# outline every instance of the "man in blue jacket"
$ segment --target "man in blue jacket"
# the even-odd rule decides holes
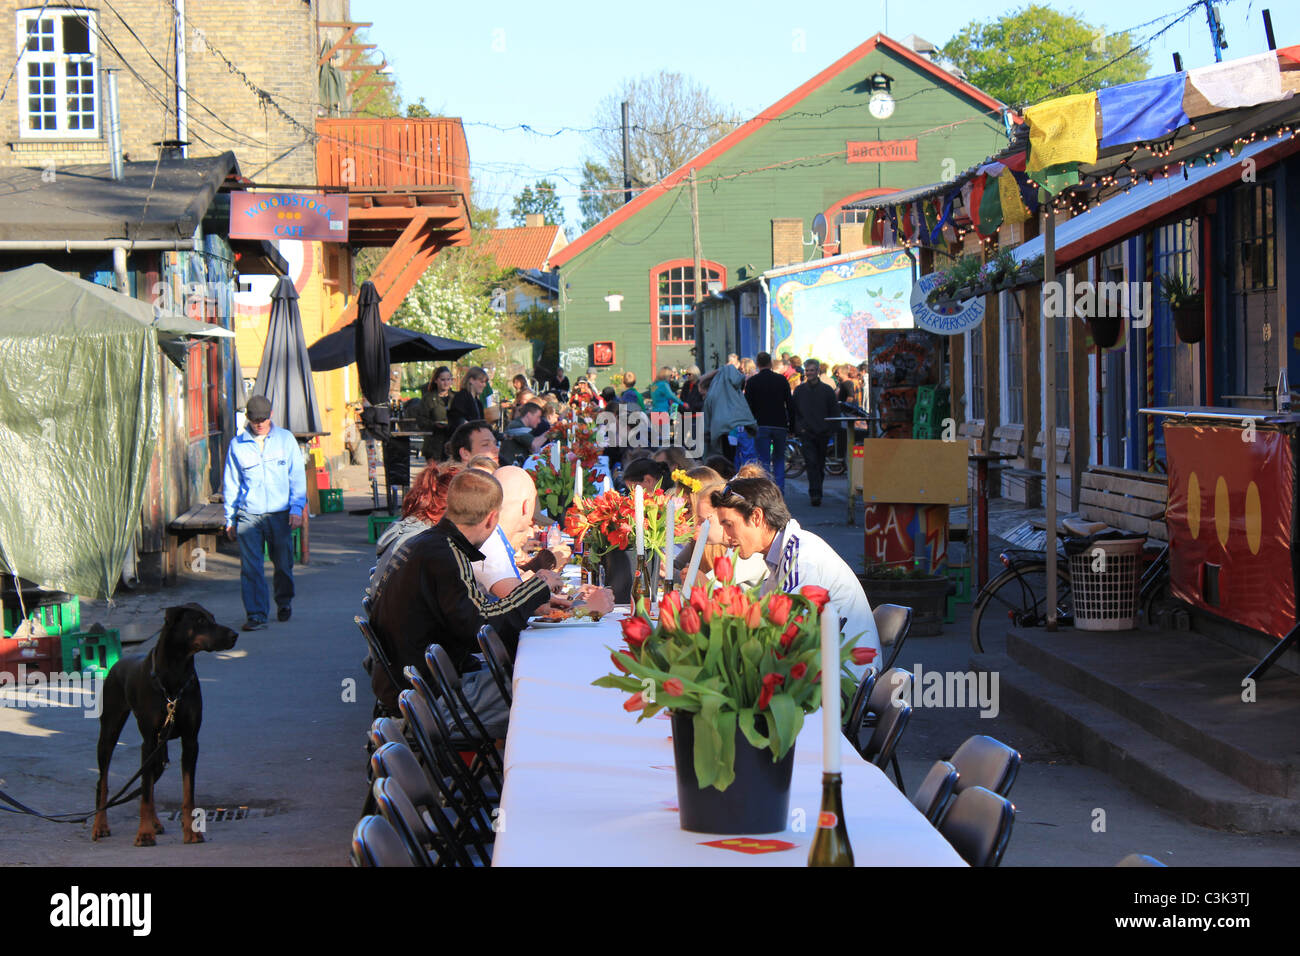
[[[268,542],[274,569],[274,594],[280,622],[289,621],[294,593],[291,529],[301,528],[306,498],[305,466],[298,444],[292,433],[271,422],[271,404],[263,395],[249,398],[245,409],[246,427],[233,438],[226,457],[223,481],[226,537],[239,541],[241,560],[241,590],[247,617],[242,629],[246,631],[265,629],[269,609],[268,594],[264,571],[264,547]]]

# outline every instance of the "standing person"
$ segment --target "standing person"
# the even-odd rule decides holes
[[[754,457],[752,436],[745,429],[754,427],[756,422],[742,391],[745,379],[740,369],[740,359],[734,353],[728,356],[728,363],[700,378],[700,387],[706,390],[704,411],[706,432],[710,442],[710,450],[715,450],[734,462],[737,466]]]
[[[419,429],[427,433],[423,443],[423,454],[426,462],[442,461],[446,442],[451,432],[449,425],[449,408],[453,394],[452,389],[453,379],[450,369],[441,365],[435,371],[420,401],[416,416]]]
[[[271,422],[272,404],[262,395],[253,395],[245,408],[246,427],[231,440],[225,462],[223,481],[225,532],[229,540],[238,540],[241,559],[241,591],[246,614],[245,631],[265,629],[270,607],[264,571],[264,551],[268,544],[274,568],[274,595],[280,622],[289,621],[294,590],[291,529],[301,528],[306,500],[306,480],[302,453],[293,434]]]
[[[835,391],[820,379],[820,364],[814,359],[809,359],[803,366],[804,382],[795,389],[792,396],[796,420],[807,468],[810,504],[819,507],[822,501],[826,449],[834,426],[825,419],[838,415],[839,409]]]
[[[644,399],[640,392],[635,388],[636,382],[636,377],[635,372],[629,371],[624,374],[625,391],[618,397],[622,403],[635,406],[642,411],[646,410]]]
[[[768,352],[758,352],[755,361],[758,371],[745,383],[744,392],[757,424],[756,449],[758,462],[772,475],[778,487],[784,491],[784,459],[788,435],[794,421],[794,409],[789,381],[771,369],[772,360]]]
[[[700,374],[698,366],[692,365],[685,370],[684,378],[679,396],[683,404],[683,411],[687,413],[694,413],[703,412],[704,398],[700,391],[698,381]]]
[[[483,368],[475,366],[469,368],[464,377],[462,387],[450,400],[448,412],[448,434],[454,433],[466,421],[486,420],[486,407],[481,397],[488,383],[487,373]]]
[[[673,391],[671,385],[672,369],[666,366],[660,369],[658,377],[651,394],[651,411],[658,413],[670,413],[684,404],[681,400]]]

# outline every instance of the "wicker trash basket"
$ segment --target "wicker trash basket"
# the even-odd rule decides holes
[[[1074,609],[1074,627],[1083,630],[1106,631],[1135,629],[1139,615],[1138,596],[1141,562],[1145,540],[1143,536],[1092,541],[1084,550],[1069,557]]]

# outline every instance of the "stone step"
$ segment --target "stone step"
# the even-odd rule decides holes
[[[1243,680],[1255,661],[1207,637],[1189,632],[1163,631],[1087,632],[1066,628],[1053,635],[1041,629],[1011,629],[1005,651],[1017,663],[1111,711],[1256,792],[1297,799],[1300,795],[1300,678],[1280,669],[1270,672],[1250,689],[1254,700],[1243,700]]]
[[[1085,763],[1106,772],[1149,800],[1195,823],[1216,829],[1255,833],[1300,833],[1300,801],[1258,793],[1109,709],[1067,687],[1051,682],[1003,654],[972,655],[971,668],[998,673],[1001,709],[1076,754]]]

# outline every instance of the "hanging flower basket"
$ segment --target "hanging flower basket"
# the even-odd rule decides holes
[[[1100,317],[1092,317],[1086,320],[1090,333],[1096,346],[1102,349],[1108,349],[1113,347],[1118,343],[1122,329],[1123,318],[1119,316],[1104,316]]]
[[[1196,344],[1203,339],[1205,330],[1204,323],[1204,308],[1199,304],[1190,304],[1172,310],[1175,329],[1180,340],[1189,344]]]

